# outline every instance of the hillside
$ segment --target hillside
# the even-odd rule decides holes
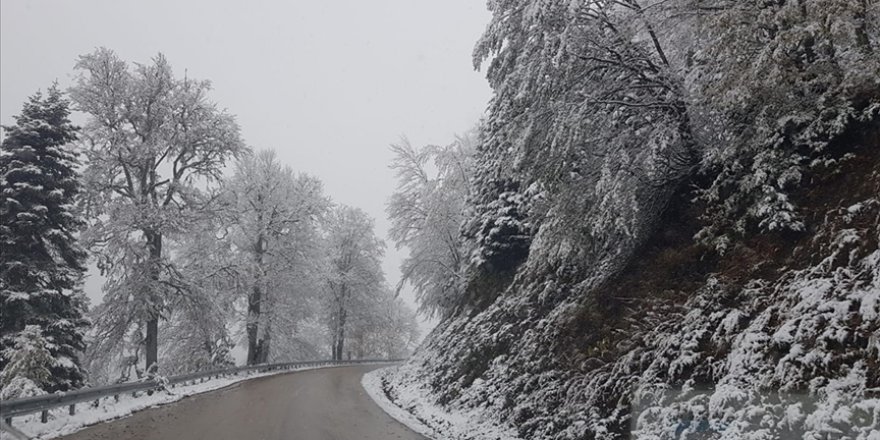
[[[411,396],[478,421],[500,420],[500,426],[528,439],[641,438],[876,438],[880,422],[880,60],[880,12],[869,2],[803,0],[796,2],[589,2],[585,5],[525,1],[489,3],[494,17],[476,50],[476,62],[488,62],[487,75],[495,91],[476,156],[468,212],[461,238],[470,255],[459,300],[407,364],[385,378],[385,390],[393,400],[424,418]],[[483,438],[486,431],[472,430],[461,437]]]

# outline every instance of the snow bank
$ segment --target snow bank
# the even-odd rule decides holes
[[[491,422],[478,411],[443,407],[433,404],[429,394],[419,383],[413,381],[403,384],[397,384],[393,389],[389,385],[388,377],[396,372],[397,366],[374,370],[365,374],[362,379],[362,385],[373,400],[389,415],[416,432],[429,438],[436,440],[519,440],[512,428]]]

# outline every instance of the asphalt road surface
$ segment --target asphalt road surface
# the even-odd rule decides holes
[[[381,366],[354,366],[330,368],[284,374],[244,381],[224,389],[192,396],[170,404],[137,412],[126,418],[93,426],[62,438],[69,440],[183,440],[187,439],[224,440],[368,440],[425,439],[390,417],[368,396],[360,384],[363,373]]]

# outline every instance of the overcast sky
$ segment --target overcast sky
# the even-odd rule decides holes
[[[160,51],[165,54],[177,74],[213,81],[213,99],[237,116],[245,141],[255,149],[275,148],[281,160],[297,170],[322,178],[327,192],[336,202],[361,207],[376,219],[377,233],[385,238],[389,225],[383,209],[394,187],[388,145],[405,135],[416,145],[446,143],[475,124],[484,111],[491,92],[482,74],[472,69],[471,50],[489,19],[484,2],[477,0],[398,0],[290,1],[280,2],[64,0],[51,1],[3,0],[0,4],[0,124],[10,124],[27,96],[57,80],[66,88],[71,84],[75,58],[100,46],[109,47],[127,61],[146,62]],[[399,277],[398,265],[405,254],[389,246],[384,267],[390,284],[395,285]],[[94,280],[87,286],[91,298],[100,296]]]

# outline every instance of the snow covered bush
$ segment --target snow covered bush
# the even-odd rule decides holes
[[[527,257],[532,233],[528,218],[529,204],[526,196],[520,192],[519,184],[513,181],[496,182],[496,197],[478,209],[473,218],[465,226],[465,237],[474,242],[475,249],[472,253],[470,262],[471,268],[499,272],[504,272],[512,270]]]
[[[55,361],[47,347],[49,343],[44,337],[40,328],[35,325],[29,325],[13,339],[13,346],[5,349],[3,355],[9,361],[0,374],[0,394],[3,399],[19,398],[45,394],[44,387],[52,384],[53,380],[50,370],[54,365]]]
[[[757,231],[804,230],[803,219],[790,193],[801,184],[802,176],[818,162],[841,158],[842,152],[829,150],[829,145],[852,127],[872,124],[880,114],[880,58],[876,57],[877,29],[870,23],[877,20],[877,7],[864,2],[823,0],[807,2],[745,2],[741,8],[726,8],[693,21],[693,32],[682,33],[674,40],[701,48],[689,55],[686,79],[694,106],[695,120],[700,122],[699,138],[705,149],[701,166],[711,181],[697,195],[709,205],[704,218],[707,224],[698,237],[723,251],[735,237]]]
[[[0,399],[5,400],[18,399],[22,398],[38,396],[46,394],[46,392],[32,380],[21,376],[16,376],[6,385],[0,389]]]

